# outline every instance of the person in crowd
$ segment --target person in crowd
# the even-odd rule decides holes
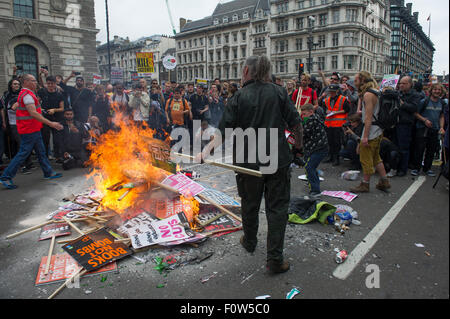
[[[303,154],[306,162],[305,169],[310,189],[309,197],[316,199],[320,198],[321,194],[320,185],[320,180],[317,169],[323,159],[325,159],[328,154],[329,147],[328,146],[328,141],[325,126],[321,118],[314,114],[314,107],[310,102],[301,106],[301,117],[303,121]]]
[[[168,100],[165,109],[167,123],[171,128],[172,130],[176,128],[181,127],[186,128],[187,120],[192,120],[192,113],[190,109],[188,101],[183,98],[181,92],[181,88],[176,88],[173,93],[173,97]]]
[[[167,80],[164,84],[164,90],[163,92],[165,104],[171,98],[173,94],[172,87],[172,83],[168,81]]]
[[[444,111],[446,103],[441,98],[444,89],[441,84],[433,84],[430,89],[429,97],[423,99],[420,104],[420,109],[415,115],[417,119],[415,138],[415,152],[413,164],[415,168],[411,171],[411,175],[418,176],[422,168],[424,173],[431,177],[436,177],[435,171],[431,170],[435,153],[436,153],[439,147],[439,136],[445,134],[444,126],[445,124]]]
[[[292,101],[294,93],[296,90],[296,84],[294,80],[289,80],[287,83],[286,88],[288,92],[288,94]]]
[[[278,128],[278,160],[275,174],[266,174],[261,177],[256,177],[249,175],[237,174],[238,192],[242,199],[242,221],[244,234],[240,241],[245,250],[249,252],[255,252],[258,240],[259,211],[263,194],[265,199],[265,206],[268,225],[266,266],[271,273],[283,273],[290,269],[289,262],[284,259],[283,252],[285,233],[288,217],[288,212],[290,197],[290,168],[293,158],[283,130],[286,125],[295,133],[296,149],[300,152],[303,140],[301,119],[289,97],[286,90],[270,82],[270,74],[271,64],[267,56],[250,56],[245,62],[241,82],[243,86],[225,109],[219,128],[223,137],[227,128],[247,130],[249,128]],[[213,143],[208,144],[196,158],[199,161],[208,157],[214,147],[220,146],[223,142],[218,134]],[[244,158],[245,163],[235,163],[239,165],[248,168],[259,170],[262,165],[249,162],[248,158]],[[244,142],[243,153],[251,146]],[[272,150],[271,145],[266,146]]]
[[[337,85],[339,86],[339,90],[338,94],[343,96],[343,93],[340,87],[340,77],[339,73],[335,72],[333,72],[329,80],[324,75],[323,71],[319,71],[319,75],[321,76],[323,83],[323,87],[319,95],[319,101],[321,101],[328,97],[330,91],[328,90],[330,85]]]
[[[347,98],[350,104],[350,107],[349,116],[356,113],[357,112],[358,102],[358,93],[354,84],[354,81],[350,80],[348,80],[341,84],[341,90],[343,91],[343,95]]]
[[[126,116],[130,116],[130,112],[129,103],[130,99],[129,95],[124,92],[124,85],[121,83],[116,83],[115,87],[115,91],[112,97],[111,98],[112,105],[115,111],[116,111],[120,112]]]
[[[325,124],[327,128],[327,132],[329,147],[329,157],[324,163],[330,163],[334,166],[340,165],[340,159],[339,154],[342,146],[343,134],[342,126],[346,123],[348,114],[350,110],[350,105],[348,99],[344,96],[338,93],[340,88],[338,84],[332,84],[328,86],[329,97],[324,100],[323,104],[326,110],[326,114]]]
[[[14,189],[18,187],[12,181],[21,165],[30,155],[33,149],[38,157],[40,165],[44,174],[44,179],[53,179],[62,177],[62,174],[56,173],[51,166],[46,155],[41,133],[41,129],[43,124],[47,125],[58,130],[63,129],[60,123],[50,121],[41,115],[42,111],[38,99],[35,94],[37,86],[37,82],[34,76],[29,74],[22,75],[23,87],[18,98],[18,104],[16,114],[16,125],[21,138],[20,147],[19,151],[2,174],[0,181],[5,188],[10,189]]]
[[[398,146],[387,138],[384,136],[380,144],[380,156],[383,161],[387,173],[387,177],[390,178],[397,176],[397,170],[401,159],[401,155]]]
[[[318,110],[319,107],[317,95],[317,92],[310,87],[311,79],[310,74],[302,74],[299,87],[292,95],[291,99],[300,114],[301,111],[301,106],[307,104],[311,104],[314,106],[318,116],[324,119],[325,118],[323,110]]]
[[[69,170],[69,169],[86,167],[86,163],[88,159],[83,142],[90,136],[83,123],[79,122],[74,119],[74,112],[70,109],[65,109],[64,114],[63,129],[57,134],[60,134],[59,140],[61,143],[61,149],[63,153],[64,160],[62,166],[64,170]]]
[[[375,94],[378,87],[377,83],[369,72],[363,71],[356,74],[354,81],[359,93],[359,99],[361,106],[364,128],[359,149],[360,160],[363,171],[363,179],[358,187],[350,189],[354,193],[366,193],[370,191],[370,180],[372,175],[377,171],[380,177],[379,183],[375,187],[382,191],[386,191],[391,188],[383,162],[380,156],[380,144],[383,137],[383,132],[381,128],[373,124],[373,116],[377,117],[379,113],[379,95]]]
[[[37,93],[37,95],[41,100],[42,113],[44,117],[53,122],[60,122],[63,120],[64,104],[64,99],[63,94],[57,91],[56,78],[52,76],[48,76],[46,79],[46,87],[41,89]],[[58,142],[57,144],[55,133],[56,135],[57,130],[53,129],[48,126],[43,126],[42,131],[41,131],[47,156],[50,160],[49,151],[50,147],[50,138],[53,137],[53,156],[57,159],[61,159],[62,155],[58,148]]]
[[[105,93],[110,99],[114,94],[114,86],[112,84],[108,83],[104,89],[105,89]]]
[[[399,80],[400,98],[400,106],[399,121],[395,128],[395,144],[400,148],[401,160],[398,169],[397,176],[401,177],[405,176],[408,170],[408,166],[410,159],[410,149],[413,138],[413,133],[415,121],[416,120],[415,115],[419,110],[420,100],[421,102],[420,96],[413,88],[413,82],[410,76],[405,76]]]
[[[193,83],[189,83],[188,86],[187,93],[186,91],[185,97],[189,102],[191,98],[195,93],[195,88]]]
[[[135,85],[133,94],[131,96],[129,105],[132,111],[133,119],[136,124],[141,125],[145,122],[148,122],[149,110],[151,101],[149,95],[144,91],[144,87],[140,83]]]
[[[155,132],[154,137],[163,140],[165,140],[165,129],[167,124],[167,120],[165,116],[165,112],[163,111],[162,110],[160,104],[156,101],[152,100],[150,105],[149,114],[148,127],[151,129],[155,130]]]
[[[219,91],[216,85],[212,85],[212,89],[209,98],[209,107],[211,116],[210,120],[210,124],[214,127],[218,127],[218,125],[221,119],[223,113],[224,107],[224,105],[223,98],[220,96]]]
[[[102,130],[100,126],[100,121],[96,116],[92,116],[88,119],[88,123],[84,123],[84,128],[88,134],[88,136],[82,140],[82,146],[87,158],[90,158],[91,154],[92,147],[95,146],[102,133]]]
[[[146,79],[142,78],[140,79],[139,80],[139,84],[142,86],[143,92],[148,93],[146,94],[150,95],[150,93]]]
[[[204,86],[200,85],[198,85],[196,94],[193,95],[189,101],[191,103],[192,107],[193,120],[197,120],[210,119],[209,104],[209,99],[204,94]]]
[[[20,142],[14,143],[15,140],[13,131],[11,125],[15,125],[15,110],[11,110],[11,108],[14,103],[10,103],[14,98],[17,102],[17,98],[21,90],[21,84],[19,80],[13,77],[8,83],[8,90],[4,93],[0,99],[0,107],[3,111],[4,117],[2,115],[2,123],[1,128],[2,132],[0,135],[4,134],[4,138],[0,142],[1,144],[3,141],[3,153],[0,154],[0,164],[4,163],[1,154],[5,153],[10,159],[15,156],[18,150]],[[16,130],[15,130],[17,137],[19,137]],[[31,162],[28,164],[31,165]],[[14,123],[10,122],[14,121]]]
[[[76,120],[83,123],[87,122],[89,115],[89,109],[92,108],[95,94],[85,87],[85,79],[81,76],[76,76],[77,73],[73,71],[67,79],[60,83],[61,88],[68,94],[69,103],[74,112]],[[75,87],[67,86],[67,82],[74,77],[76,77],[76,83]]]
[[[201,126],[197,131],[195,134],[194,139],[196,143],[200,142],[201,146],[201,150],[203,150],[206,145],[213,141],[215,134],[216,130],[213,126],[209,125],[209,120],[205,119],[201,121]]]
[[[349,115],[348,121],[350,121],[343,126],[344,136],[345,134],[344,143],[344,148],[341,150],[339,155],[344,158],[350,159],[352,165],[351,169],[356,170],[361,169],[360,159],[357,153],[357,148],[360,143],[363,129],[363,125],[361,115],[357,114]]]
[[[96,116],[100,121],[100,125],[102,128],[103,132],[107,132],[111,128],[112,111],[110,97],[106,93],[104,85],[97,85],[95,89],[96,97],[95,95],[93,106],[89,111],[89,117]]]

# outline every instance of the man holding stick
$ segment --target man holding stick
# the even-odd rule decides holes
[[[296,141],[296,148],[301,154],[302,144],[302,126],[300,117],[288,95],[286,90],[270,82],[270,72],[271,64],[266,56],[253,56],[248,58],[243,69],[243,88],[237,92],[225,110],[219,128],[222,135],[216,136],[212,142],[197,156],[197,160],[205,159],[210,153],[213,148],[221,145],[226,128],[241,129],[247,131],[275,130],[277,134],[275,141],[270,140],[270,145],[266,145],[266,150],[269,146],[271,154],[275,152],[278,156],[278,160],[274,174],[265,173],[260,177],[239,173],[237,175],[237,183],[239,195],[242,199],[242,218],[244,234],[240,241],[243,247],[249,252],[254,252],[257,245],[257,238],[260,206],[263,194],[266,202],[266,215],[268,223],[267,246],[267,269],[273,273],[282,273],[288,271],[290,267],[289,263],[283,259],[283,252],[285,232],[288,218],[288,210],[290,198],[290,165],[293,159],[284,134],[285,126],[291,128],[294,133]],[[235,153],[245,154],[243,163],[236,163],[236,154],[234,154],[234,161],[236,165],[255,170],[264,169],[260,159],[253,163],[250,152],[255,151],[254,146],[244,139],[243,145],[235,145]],[[266,137],[262,141],[267,143],[270,139]],[[256,148],[261,147],[259,142]],[[261,139],[262,134],[258,134]]]

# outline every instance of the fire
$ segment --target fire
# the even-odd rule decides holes
[[[199,202],[192,197],[190,196],[188,197],[180,196],[180,199],[183,205],[183,210],[189,222],[191,228],[194,229],[196,228],[196,220],[199,213]]]
[[[131,121],[122,113],[116,112],[114,122],[118,129],[109,131],[101,136],[96,145],[92,147],[92,153],[90,159],[90,163],[94,168],[87,178],[93,178],[97,190],[103,194],[102,206],[115,211],[119,214],[125,212],[129,208],[133,208],[142,200],[141,196],[149,191],[152,181],[161,181],[168,175],[162,170],[157,167],[153,166],[155,154],[151,145],[159,145],[163,142],[153,138],[155,131],[138,125]],[[109,189],[116,184],[116,186],[113,191]]]

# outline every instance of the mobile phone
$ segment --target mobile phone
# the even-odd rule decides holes
[[[81,72],[74,72],[74,75],[77,76],[81,75]]]

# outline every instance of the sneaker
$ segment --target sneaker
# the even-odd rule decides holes
[[[418,176],[419,175],[419,171],[417,170],[412,170],[411,173],[412,176]]]
[[[10,190],[18,188],[17,187],[17,185],[13,184],[13,182],[10,178],[9,180],[0,180],[0,182],[5,188]]]
[[[285,261],[281,263],[273,261],[268,261],[266,266],[268,271],[274,274],[278,274],[286,272],[290,269],[290,265],[289,262]]]
[[[391,169],[387,175],[388,178],[391,178],[396,176],[397,175],[397,171],[393,169]]]
[[[61,178],[63,175],[60,173],[56,173],[48,177],[45,177],[43,178],[49,180],[54,179]]]
[[[426,172],[426,175],[430,177],[436,177],[436,174],[431,170],[430,170]]]
[[[31,169],[27,168],[28,167],[24,167],[21,169],[21,173],[24,175],[30,175],[31,173]]]
[[[310,192],[308,196],[314,198],[312,199],[317,199],[321,198],[321,193],[319,192]]]

